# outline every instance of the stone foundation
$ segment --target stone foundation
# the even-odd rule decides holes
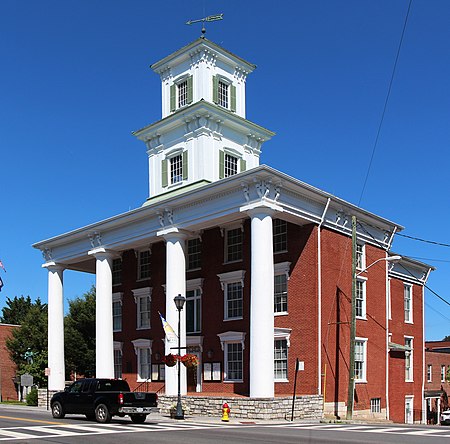
[[[45,389],[38,389],[38,406],[41,407],[47,407],[47,389],[43,388]],[[50,401],[52,397],[58,390],[49,390],[48,393],[48,406],[50,410]]]
[[[235,418],[253,420],[290,420],[292,411],[292,398],[288,397],[266,398],[248,398],[187,396],[182,398],[182,403],[184,411],[186,415],[213,417],[221,418],[222,414],[222,406],[224,402],[227,402],[231,410],[230,417]],[[300,396],[296,398],[294,409],[294,419],[307,419],[320,420],[323,416],[323,396],[315,395],[310,396]],[[177,397],[161,395],[158,399],[158,405],[162,415],[170,415],[177,402]]]

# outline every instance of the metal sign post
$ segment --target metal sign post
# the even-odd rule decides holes
[[[293,421],[294,417],[295,400],[296,396],[296,389],[297,381],[298,371],[303,371],[304,369],[304,361],[299,361],[298,357],[297,359],[296,357],[295,375],[294,382],[294,387],[292,405],[291,418],[291,422]]]

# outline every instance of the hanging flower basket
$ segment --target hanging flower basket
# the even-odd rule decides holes
[[[169,367],[171,367],[175,366],[180,357],[179,355],[168,354],[163,358],[163,362]]]
[[[192,354],[185,354],[185,355],[181,357],[181,362],[188,368],[196,368],[198,365],[198,359],[196,355]]]

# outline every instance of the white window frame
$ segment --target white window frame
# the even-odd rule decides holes
[[[408,283],[404,283],[404,319],[405,323],[413,324],[413,285]],[[407,301],[409,301],[409,309],[407,309]],[[407,289],[409,289],[408,292],[409,296],[407,299]]]
[[[275,311],[276,306],[275,301],[276,294],[275,293],[275,281],[274,284],[274,316],[286,315],[288,314],[289,292],[289,287],[288,282],[290,277],[289,274],[291,262],[283,262],[274,264],[274,282],[276,276],[285,275],[286,279],[286,303],[287,311]]]
[[[189,239],[187,240],[186,245],[187,252],[186,256],[186,265],[187,271],[190,271],[197,270],[201,269],[201,257],[202,251],[201,244],[202,246],[202,241],[201,237],[195,237],[197,238]],[[198,260],[198,261],[200,265],[196,267],[190,267],[189,262],[189,257],[194,254],[197,255],[201,256]],[[199,248],[193,252],[189,253],[189,243],[193,241],[199,242],[195,244],[199,247]]]
[[[148,339],[137,339],[132,341],[137,359],[137,370],[136,372],[137,382],[151,381],[151,375],[152,367],[151,363],[152,349],[152,340]],[[147,375],[142,371],[143,364],[141,361],[141,353],[143,350],[147,350],[147,356],[149,357],[149,361],[144,365],[148,366],[147,371]],[[148,375],[148,379],[144,377]]]
[[[227,227],[223,230],[222,230],[224,238],[224,263],[227,264],[231,263],[242,262],[243,258],[243,253],[244,233],[244,229],[243,224],[238,224],[240,225],[235,225]],[[228,251],[230,247],[229,242],[229,233],[235,230],[239,230],[241,231],[240,254],[240,258],[236,259],[229,259],[230,256]],[[238,245],[237,243],[232,245]]]
[[[151,268],[150,265],[151,253],[151,249],[149,248],[145,248],[147,249],[139,250],[137,252],[137,279],[138,281],[142,280],[146,280],[150,279]],[[142,261],[142,257],[140,256],[144,253],[148,253],[148,263],[143,264]],[[143,276],[143,266],[148,266],[148,276]]]
[[[113,342],[114,362],[114,378],[117,379],[121,379],[122,377],[123,369],[122,365],[123,365],[122,359],[123,355],[122,351],[123,347],[123,342],[115,341]],[[120,357],[120,365],[117,361],[116,357],[116,353],[117,353],[117,357]]]
[[[117,258],[113,258],[111,266],[112,280],[112,284],[113,286],[117,286],[122,284],[122,267],[123,263],[121,257]],[[120,264],[120,267],[118,267],[118,264]]]
[[[224,154],[224,177],[230,177],[235,175],[239,173],[239,164],[240,158],[237,156],[233,154],[229,153],[225,151]],[[230,168],[230,165],[234,166],[232,167],[234,168]]]
[[[244,372],[244,359],[245,339],[246,333],[244,332],[229,331],[217,335],[220,340],[222,350],[224,353],[224,382],[234,383],[238,382],[243,382]],[[242,379],[230,379],[228,376],[228,344],[236,344],[236,343],[241,345],[241,349],[242,359],[241,363],[242,371]]]
[[[220,281],[221,287],[224,293],[224,321],[232,320],[236,320],[243,319],[243,313],[244,291],[244,284],[245,270],[240,270],[231,272],[219,274],[217,275]],[[242,307],[242,315],[234,317],[228,317],[228,284],[240,283],[241,285],[242,296],[241,301]]]
[[[440,367],[441,377],[441,382],[446,382],[446,365],[442,365],[442,363]]]
[[[355,340],[355,368],[356,366],[356,344],[357,342],[362,343],[363,349],[363,355],[362,368],[361,372],[362,374],[361,378],[357,378],[356,375],[356,369],[354,374],[355,376],[354,382],[357,383],[367,383],[367,348],[368,338],[356,337]]]
[[[414,359],[413,347],[414,341],[414,337],[410,336],[404,336],[405,342],[405,346],[411,347],[411,351],[405,351],[405,382],[414,382],[414,362],[413,357]],[[409,362],[409,367],[407,367],[407,362]],[[409,341],[409,346],[408,344]]]
[[[169,186],[177,185],[183,182],[183,155],[182,151],[173,154],[167,158],[168,164],[167,172],[168,174],[168,182]],[[175,175],[172,170],[175,169],[174,162],[176,161],[178,165],[179,174]]]
[[[188,300],[193,300],[193,310],[194,324],[194,331],[187,332],[187,320],[186,323],[186,333],[189,334],[200,333],[202,324],[202,296],[203,292],[202,288],[204,279],[202,278],[186,281],[186,317],[187,315],[187,304]],[[197,307],[198,303],[200,306],[200,310],[199,308],[200,316],[199,314],[200,319],[197,319]],[[193,297],[188,297],[187,293],[193,291],[194,293]],[[198,324],[198,331],[195,327]]]
[[[288,251],[288,222],[282,219],[276,218],[274,219],[273,220],[273,248],[274,254],[276,254],[283,253]],[[277,222],[282,222],[286,230],[279,233],[275,233],[275,226]],[[278,248],[277,245],[286,246],[286,248]],[[281,241],[277,242],[280,237],[281,237]]]
[[[432,364],[428,364],[427,367],[427,382],[432,382]]]
[[[288,363],[289,355],[290,341],[291,329],[285,328],[274,328],[274,382],[287,382],[289,381],[288,377],[289,373]],[[285,341],[287,349],[286,364],[286,378],[276,378],[275,373],[275,341]]]
[[[370,413],[381,413],[381,398],[371,398],[370,401]]]
[[[122,314],[123,316],[122,308],[123,292],[117,292],[112,294],[112,303],[113,325],[113,332],[118,332],[122,331]],[[115,319],[120,319],[120,328],[115,327]],[[120,316],[115,314],[115,307],[120,307]]]
[[[145,330],[151,328],[151,299],[152,287],[143,287],[145,288],[136,289],[132,290],[136,305],[136,330]],[[148,315],[148,325],[142,324],[141,301],[143,298],[148,298],[148,308],[149,306]]]
[[[365,244],[357,242],[356,247],[356,268],[359,270],[365,270],[366,266],[366,251]]]
[[[367,299],[367,278],[359,276],[356,280],[356,284],[355,307],[355,315],[357,319],[361,319],[365,320],[367,319],[366,315],[367,315],[366,311]],[[361,314],[357,313],[356,301],[361,301]],[[361,284],[362,296],[362,298],[358,298],[358,285]]]
[[[229,80],[224,77],[220,76],[218,76],[217,83],[217,104],[222,107],[226,109],[230,109],[231,107],[231,102],[230,85],[232,84]],[[222,83],[225,87],[226,94],[226,103],[223,101],[221,101],[221,85]]]

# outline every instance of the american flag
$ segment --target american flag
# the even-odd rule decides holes
[[[3,282],[1,278],[0,279],[0,290],[1,292],[1,288],[3,287]]]
[[[2,268],[6,273],[6,270],[0,258],[0,268]]]

